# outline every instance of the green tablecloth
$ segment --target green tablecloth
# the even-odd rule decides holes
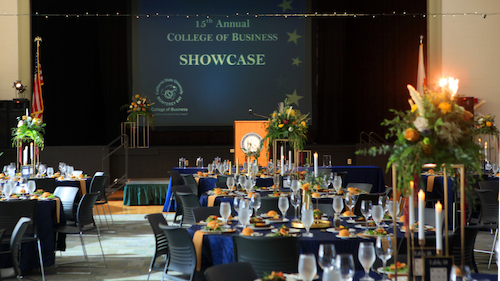
[[[124,190],[123,203],[125,205],[133,206],[138,205],[164,205],[168,188],[168,183],[152,183],[148,184],[142,183],[132,184],[130,183],[125,186]]]

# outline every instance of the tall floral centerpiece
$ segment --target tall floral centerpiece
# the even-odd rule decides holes
[[[500,133],[495,123],[495,116],[491,115],[477,115],[475,119],[475,125],[476,141],[482,149],[484,158],[484,171],[492,171],[495,173],[499,172],[493,167],[498,167],[498,157],[499,137]]]
[[[147,117],[151,123],[151,126],[154,127],[154,115],[151,109],[151,105],[154,104],[149,101],[146,97],[142,97],[137,94],[131,98],[133,99],[130,104],[126,104],[121,107],[122,111],[126,109],[129,114],[127,117],[127,121],[132,122],[137,122],[138,115],[143,115]]]
[[[385,145],[378,148],[373,147],[356,153],[361,154],[368,154],[372,155],[390,153],[388,168],[397,163],[398,189],[408,192],[411,180],[417,182],[424,164],[434,163],[438,169],[444,164],[449,169],[451,164],[463,164],[469,181],[473,181],[472,172],[481,172],[480,153],[480,148],[473,137],[476,133],[475,123],[472,113],[466,110],[456,102],[456,95],[458,88],[458,81],[450,78],[437,89],[433,90],[426,89],[422,95],[409,84],[408,88],[411,99],[409,99],[410,109],[405,111],[390,110],[395,113],[395,118],[391,120],[386,120],[381,124],[389,127],[389,132],[386,137],[397,137],[393,146]]]
[[[16,147],[18,168],[22,165],[32,165],[31,171],[34,171],[35,166],[39,160],[39,150],[44,150],[44,134],[46,125],[40,118],[32,117],[27,114],[17,118],[18,122],[16,127],[12,128],[12,147]]]

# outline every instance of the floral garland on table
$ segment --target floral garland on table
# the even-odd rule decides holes
[[[409,102],[411,109],[404,111],[390,110],[395,113],[395,118],[391,120],[386,120],[381,124],[390,127],[386,139],[393,136],[397,138],[393,146],[385,145],[378,148],[374,147],[356,152],[358,154],[373,155],[390,153],[387,169],[397,163],[398,189],[409,191],[410,182],[419,178],[423,164],[434,163],[438,169],[444,164],[450,169],[452,164],[464,164],[467,180],[472,183],[474,180],[471,172],[481,172],[480,154],[480,147],[474,142],[473,137],[476,133],[473,114],[457,104],[454,97],[458,88],[458,80],[450,80],[450,86],[442,85],[439,91],[431,91],[426,89],[422,96],[409,84],[408,88],[411,98]]]
[[[140,95],[136,94],[136,95],[132,97],[132,101],[130,104],[126,104],[121,107],[122,110],[127,109],[127,113],[129,113],[128,117],[127,115],[127,120],[132,122],[136,122],[137,120],[137,116],[139,115],[143,115],[147,116],[151,123],[151,126],[154,127],[155,120],[154,119],[154,115],[151,109],[151,105],[155,104],[151,102],[145,97],[141,97]]]
[[[495,116],[489,115],[484,116],[478,115],[476,115],[476,120],[475,125],[474,123],[476,129],[475,132],[478,135],[482,134],[483,135],[490,135],[495,136],[498,141],[500,134],[498,129],[496,126],[495,121],[494,123]]]
[[[18,122],[17,127],[12,128],[12,145],[13,147],[17,146],[17,141],[24,139],[31,139],[35,145],[43,150],[44,146],[44,136],[45,128],[46,124],[42,122],[42,120],[38,118],[25,115],[21,117],[17,117]]]
[[[310,119],[309,114],[301,114],[300,110],[294,109],[290,104],[290,102],[287,98],[284,103],[282,102],[278,104],[278,109],[273,112],[270,119],[268,119],[268,123],[266,129],[267,133],[263,140],[264,141],[268,139],[271,144],[276,139],[288,139],[292,148],[302,150],[307,138],[308,122]]]

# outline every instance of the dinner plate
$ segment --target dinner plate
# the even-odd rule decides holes
[[[355,228],[368,229],[376,229],[379,228],[375,225],[372,226],[370,225],[357,224],[356,223]]]
[[[256,231],[271,230],[275,228],[275,227],[271,225],[264,227],[256,227],[252,225],[250,226],[248,226],[252,229]]]
[[[384,268],[383,267],[379,267],[378,269],[377,267],[377,272],[383,274],[390,274],[394,275],[395,273],[394,271],[384,270]],[[398,272],[398,276],[406,276],[408,275],[408,271],[404,271],[406,272]],[[399,281],[399,278],[398,279]]]
[[[360,238],[356,235],[351,233],[351,235],[349,236],[342,236],[336,235],[337,238],[341,239],[345,239]]]
[[[201,225],[206,225],[209,223],[205,221],[201,221],[196,224]],[[220,222],[224,222],[224,220],[220,218],[218,218],[217,221]]]
[[[277,219],[266,219],[265,221],[268,223],[284,223],[289,222],[289,219],[285,218],[281,218]]]
[[[360,233],[357,233],[358,236],[363,237],[372,238],[376,238],[380,236],[382,237],[391,236],[391,234],[389,233],[384,235],[368,234],[367,234],[364,232]]]
[[[263,233],[257,232],[255,232],[250,235],[254,237],[263,236]],[[246,236],[241,233],[238,235],[242,236]]]
[[[343,229],[338,228],[340,229],[332,228],[327,228],[325,231],[332,233],[336,233],[341,232],[339,231]],[[347,228],[342,228],[345,229]]]
[[[299,229],[289,228],[288,233],[299,233],[302,231]],[[279,229],[277,228],[275,228],[270,231],[275,232],[279,231]]]
[[[429,225],[425,225],[424,228],[425,231],[434,231],[435,229],[434,227]],[[404,233],[406,232],[406,228],[402,228],[404,227],[403,225],[400,229],[401,232]],[[416,227],[416,231],[418,231],[418,227]]]
[[[290,280],[303,280],[298,273],[291,274],[287,274],[285,273],[283,274],[287,281]],[[317,274],[315,275],[313,280],[318,280],[319,278],[319,276]]]
[[[209,231],[202,229],[200,231],[206,234],[217,234],[228,233],[235,232],[235,230],[234,229],[230,229],[218,231]]]

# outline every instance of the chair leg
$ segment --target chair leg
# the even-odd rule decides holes
[[[106,224],[106,228],[109,229],[109,226],[106,213],[104,208],[103,204],[101,204],[101,208],[103,212],[103,215],[105,219]]]
[[[42,280],[45,281],[44,265],[43,261],[43,257],[41,249],[41,243],[39,238],[37,238],[37,245],[39,254],[40,268],[41,273],[42,277]],[[1,277],[0,279],[1,281]]]
[[[96,208],[92,208],[97,212],[97,217],[98,215],[100,225],[102,226],[102,222],[101,217],[99,212],[98,207],[94,207]]]
[[[492,258],[494,253],[497,240],[498,232],[498,227],[495,231],[495,233],[492,247],[489,259],[488,266],[488,268],[489,270],[492,262]]]
[[[114,225],[114,221],[112,215],[111,209],[110,208],[109,203],[106,203],[107,207],[108,205],[108,210],[109,212],[112,224],[113,227]]]
[[[83,251],[85,260],[87,263],[89,271],[88,274],[91,274],[91,268],[88,256],[86,251],[82,232],[80,232],[79,235]]]

